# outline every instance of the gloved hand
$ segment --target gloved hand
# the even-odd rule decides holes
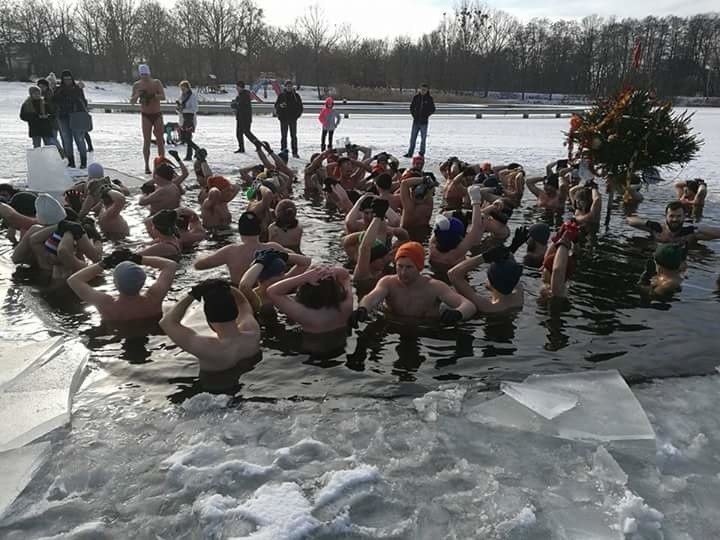
[[[564,238],[570,242],[574,242],[579,234],[579,228],[577,224],[574,220],[570,220],[563,223],[555,235],[551,239],[552,243],[558,243]]]
[[[439,185],[433,172],[423,172],[423,180],[425,185],[432,188],[438,187]]]
[[[78,213],[82,207],[85,196],[81,191],[75,189],[71,189],[65,192],[65,199],[68,205],[72,208]]]
[[[59,222],[57,226],[56,231],[62,237],[66,232],[70,232],[73,236],[75,240],[79,239],[85,234],[85,230],[81,224],[79,223],[67,220],[64,220]]]
[[[502,244],[498,246],[494,247],[481,254],[484,262],[489,263],[497,262],[505,260],[510,256],[510,250]]]
[[[108,188],[101,190],[100,195],[100,199],[105,205],[109,205],[113,203],[113,200],[109,193],[112,189],[108,187]]]
[[[179,155],[179,154],[177,151],[177,150],[172,149],[168,151],[169,156],[170,154],[179,164],[181,161]]]
[[[512,240],[510,246],[509,250],[514,253],[518,250],[520,246],[524,244],[529,239],[528,229],[526,226],[522,226],[515,229],[514,235]]]
[[[253,166],[253,171],[259,174],[260,173],[264,172],[265,168],[264,165],[260,164]]]
[[[473,205],[477,204],[481,204],[483,199],[482,194],[482,187],[479,185],[473,185],[468,188],[468,195]]]
[[[265,267],[266,266],[271,263],[274,259],[278,258],[282,260],[287,263],[289,256],[287,252],[271,249],[263,249],[255,252],[255,257],[253,262],[258,263]]]
[[[328,192],[332,192],[332,190],[333,186],[339,183],[335,180],[331,178],[325,178],[323,191]]]
[[[133,252],[126,248],[122,248],[115,250],[101,259],[100,266],[105,269],[112,269],[120,263],[135,258]]]
[[[372,202],[372,209],[374,216],[380,218],[381,220],[385,219],[386,214],[389,208],[389,203],[386,199],[376,198]]]
[[[354,310],[350,317],[349,323],[352,328],[358,328],[359,322],[365,322],[368,318],[368,312],[367,308],[361,306]]]
[[[646,261],[645,270],[641,275],[638,283],[642,285],[649,286],[651,283],[651,279],[656,275],[657,271],[655,262],[654,258],[650,258]]]
[[[200,301],[208,291],[219,289],[229,289],[232,285],[229,281],[222,279],[212,278],[201,281],[191,289],[189,294],[196,300]]]
[[[153,181],[149,181],[144,183],[141,187],[141,192],[146,195],[148,195],[154,192],[156,188],[156,187]]]
[[[462,313],[455,309],[447,309],[442,312],[440,319],[443,324],[454,324],[458,322],[462,321],[463,317]]]
[[[81,224],[85,232],[88,236],[90,240],[94,241],[98,241],[102,240],[102,238],[96,227],[95,223],[93,219],[88,217],[82,218]]]

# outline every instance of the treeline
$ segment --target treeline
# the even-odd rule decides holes
[[[11,0],[0,5],[0,70],[6,77],[19,78],[70,68],[82,79],[132,81],[138,62],[148,62],[157,76],[171,83],[185,78],[204,85],[211,73],[224,83],[240,79],[251,81],[265,72],[321,88],[341,84],[370,87],[415,88],[421,80],[440,90],[476,92],[503,91],[605,95],[630,82],[648,84],[661,95],[720,95],[720,13],[681,17],[614,20],[591,16],[578,21],[534,19],[524,24],[503,11],[488,9],[474,1],[465,0],[454,11],[445,14],[435,30],[416,39],[401,36],[391,41],[359,37],[350,27],[333,25],[317,6],[311,8],[289,28],[277,28],[266,23],[262,9],[252,0],[179,0],[169,9],[155,1],[123,0],[81,0],[75,4],[55,3],[39,0]],[[639,68],[633,70],[634,50],[640,43]]]

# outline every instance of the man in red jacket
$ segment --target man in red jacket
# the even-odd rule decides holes
[[[424,83],[420,86],[419,93],[416,94],[411,102],[410,109],[413,119],[409,148],[404,157],[411,158],[414,152],[418,133],[421,135],[421,140],[419,154],[424,157],[426,146],[426,142],[428,123],[429,118],[436,110],[433,98],[430,94],[428,85]]]

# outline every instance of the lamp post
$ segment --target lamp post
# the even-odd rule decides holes
[[[706,101],[709,97],[709,84],[710,80],[711,68],[709,65],[705,65],[706,75],[705,95]]]

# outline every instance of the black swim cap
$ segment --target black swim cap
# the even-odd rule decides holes
[[[238,218],[238,231],[241,236],[259,236],[260,232],[260,222],[255,213],[246,211]]]
[[[9,204],[13,209],[24,216],[35,217],[36,214],[35,201],[37,197],[35,194],[27,192],[19,192],[12,196]]]
[[[209,323],[219,323],[230,322],[236,320],[239,314],[236,302],[229,288],[218,288],[209,289],[203,296],[203,308],[206,318]]]
[[[159,211],[151,217],[151,220],[156,229],[165,235],[170,236],[177,234],[177,212],[174,210],[164,209]]]

